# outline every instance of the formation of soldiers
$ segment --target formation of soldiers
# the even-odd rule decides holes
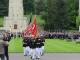
[[[32,60],[39,59],[40,59],[40,56],[44,55],[44,44],[45,40],[43,36],[37,35],[35,38],[34,36],[30,34],[31,35],[26,36],[28,37],[23,37],[23,42],[24,52],[24,56],[30,56]]]
[[[45,38],[50,38],[51,39],[55,38],[62,39],[75,39],[73,40],[78,39],[79,39],[80,35],[80,32],[48,32],[44,34],[45,36]]]
[[[40,56],[44,55],[44,44],[45,40],[43,36],[39,35],[38,34],[35,38],[33,35],[30,34],[26,37],[22,35],[24,34],[18,33],[19,34],[5,32],[4,33],[0,33],[0,56],[1,60],[5,60],[5,56],[6,58],[6,60],[10,60],[9,59],[8,49],[9,43],[12,37],[14,38],[18,37],[22,37],[23,39],[23,44],[24,52],[24,56],[30,56],[32,60],[39,59],[40,59]]]

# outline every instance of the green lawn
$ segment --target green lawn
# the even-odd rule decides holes
[[[80,44],[76,44],[76,42],[68,42],[64,40],[56,39],[47,39],[45,45],[45,52],[53,52],[51,53],[56,52],[80,52]]]
[[[9,43],[9,52],[22,52],[23,50],[22,43],[22,39],[20,38],[16,38],[14,39],[13,37],[12,39]]]
[[[45,52],[46,52],[50,53],[48,52],[52,53],[56,53],[60,52],[58,53],[69,52],[75,52],[73,53],[77,52],[78,53],[79,52],[80,54],[80,44],[76,44],[75,42],[68,42],[64,40],[56,39],[46,39],[45,46]],[[9,48],[9,52],[23,52],[22,41],[22,39],[20,38],[15,38],[17,39],[12,39],[10,42]]]

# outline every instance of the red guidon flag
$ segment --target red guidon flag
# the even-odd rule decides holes
[[[34,38],[37,34],[37,26],[36,21],[36,17],[35,15],[34,20],[32,24],[32,35],[34,35]]]

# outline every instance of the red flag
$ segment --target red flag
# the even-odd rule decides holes
[[[34,20],[32,24],[32,35],[34,35],[34,38],[36,36],[37,32],[37,26],[36,21],[36,17],[35,15]]]

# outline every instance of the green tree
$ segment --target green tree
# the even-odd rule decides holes
[[[67,13],[69,20],[70,25],[72,28],[76,28],[76,18],[78,15],[79,4],[79,0],[66,0],[66,5]]]
[[[0,16],[7,16],[8,14],[8,4],[9,0],[0,0]]]
[[[53,30],[54,29],[55,30],[56,29],[57,30],[57,29],[62,29],[65,28],[65,26],[63,26],[64,24],[65,19],[66,19],[65,14],[66,13],[65,5],[63,0],[48,0],[48,15],[47,16],[48,16],[47,20],[45,20],[46,21],[46,24],[48,26],[47,29]],[[65,18],[65,19],[64,19]],[[45,26],[46,27],[46,26]]]
[[[74,1],[76,0],[47,0],[48,2],[47,1],[48,6],[48,10],[47,13],[48,11],[47,18],[45,21],[46,21],[45,29],[50,30],[57,30],[68,29],[72,29],[76,28],[76,17],[78,14],[78,0]],[[47,27],[46,28],[46,26],[47,26]]]
[[[45,2],[47,1],[43,0],[38,0],[33,4],[35,5],[34,8],[36,12],[36,14],[40,15],[41,14],[45,12],[46,8],[46,3]]]
[[[34,10],[34,0],[23,0],[24,12],[25,16],[26,14],[30,14],[32,12],[33,14]]]

